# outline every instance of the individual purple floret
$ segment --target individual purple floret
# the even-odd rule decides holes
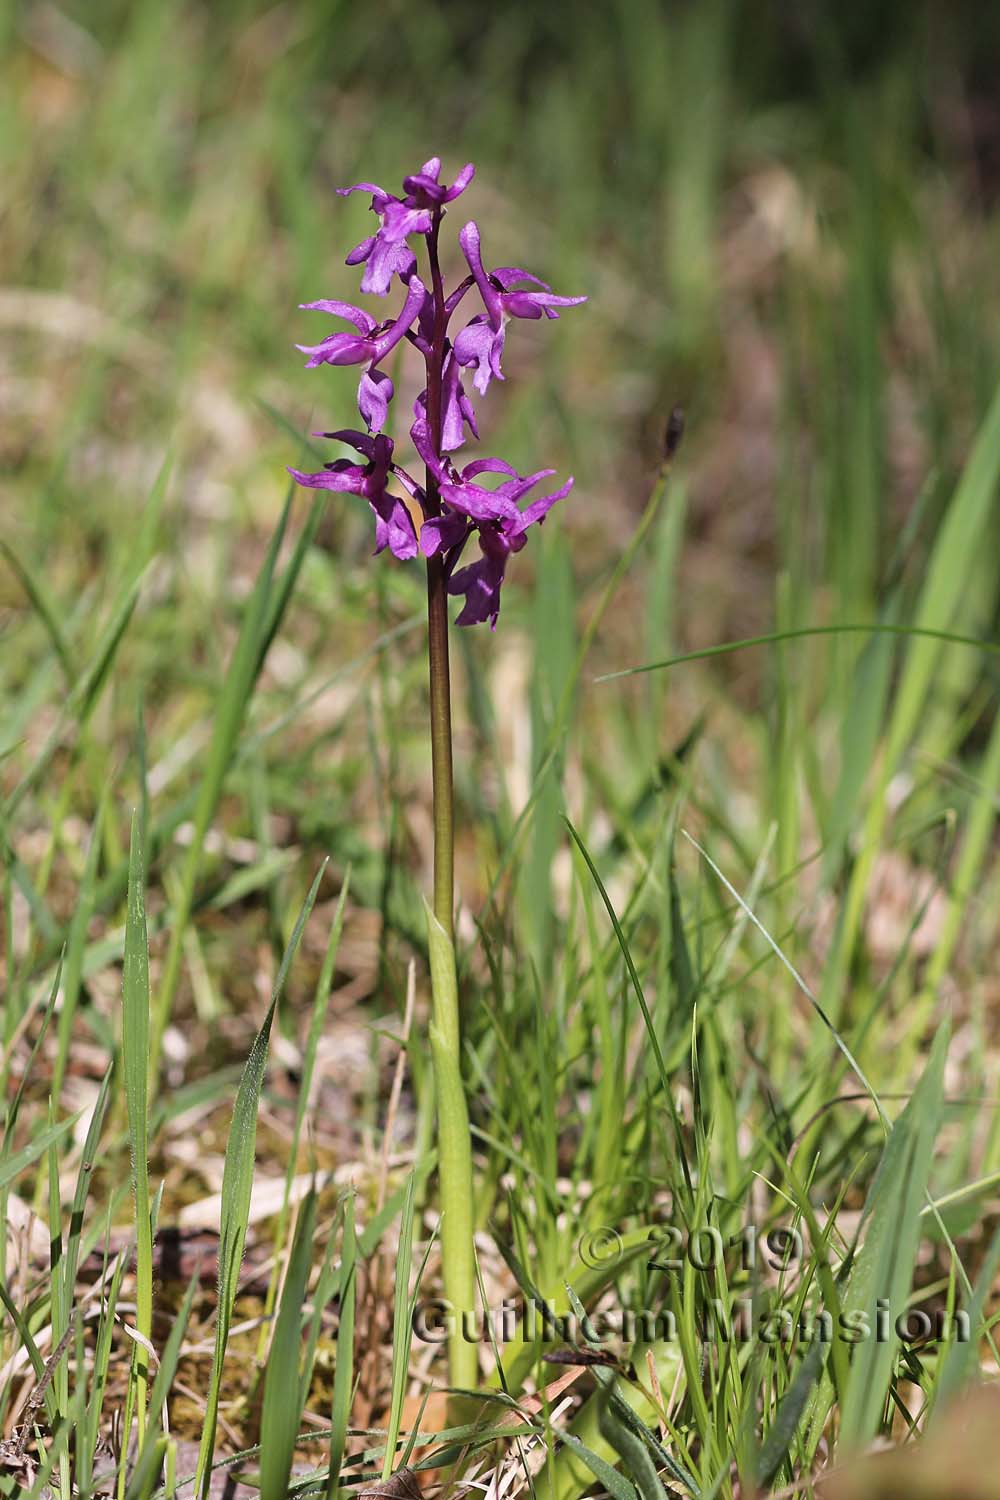
[[[554,470],[522,476],[502,458],[481,458],[457,469],[449,456],[478,434],[476,412],[463,384],[463,370],[474,366],[473,387],[484,394],[492,378],[504,379],[500,363],[509,319],[555,319],[560,310],[588,299],[555,295],[547,283],[517,267],[484,268],[478,226],[470,220],[457,237],[470,273],[448,294],[440,264],[438,242],[446,205],[464,193],[475,172],[469,163],[449,186],[440,181],[441,161],[434,157],[403,181],[402,197],[366,182],[338,192],[369,191],[380,228],[351,252],[348,264],[365,264],[361,290],[384,296],[396,276],[406,289],[403,305],[397,317],[381,321],[352,304],[328,299],[302,305],[345,319],[355,330],[336,332],[315,346],[298,346],[308,357],[308,366],[364,364],[358,391],[358,408],[369,433],[346,431],[327,434],[352,446],[365,462],[338,459],[316,475],[289,470],[301,485],[357,494],[367,499],[376,517],[376,552],[387,548],[402,561],[423,554],[441,620],[447,594],[465,597],[458,625],[489,621],[495,629],[508,558],[525,546],[526,534],[572,488],[573,480],[532,501],[527,498]],[[378,366],[406,339],[422,358],[426,374],[424,388],[416,398],[410,436],[426,471],[421,485],[393,460],[393,442],[384,432],[395,391],[392,378]],[[484,306],[454,335],[449,325],[465,296],[475,286]],[[424,237],[428,273],[420,279],[409,237]],[[459,567],[466,545],[475,537],[480,557]],[[390,475],[404,488],[410,502],[389,492]],[[499,476],[492,484],[481,482],[486,475]]]
[[[549,285],[530,273],[516,267],[499,267],[488,273],[483,265],[479,229],[474,221],[469,221],[459,233],[459,242],[486,309],[485,315],[475,316],[455,340],[455,353],[459,364],[477,366],[473,384],[484,395],[492,377],[503,379],[500,363],[505,341],[505,325],[508,318],[533,319],[558,317],[557,308],[578,305],[586,301],[587,297],[564,297],[553,294]],[[518,289],[517,283],[532,282],[540,290]]]
[[[534,500],[522,510],[518,502],[555,470],[543,470],[529,476],[521,476],[501,459],[482,459],[440,483],[440,496],[446,507],[440,516],[424,521],[420,536],[420,548],[426,557],[444,552],[449,595],[465,595],[465,604],[456,621],[460,626],[489,621],[495,630],[500,606],[500,591],[509,557],[524,547],[529,526],[542,523],[552,506],[568,494],[573,484],[572,477],[559,489]],[[454,572],[456,562],[474,530],[478,538],[481,555],[476,561]],[[492,490],[473,482],[480,473],[499,472],[512,476]]]
[[[342,430],[315,435],[338,440],[352,447],[368,460],[364,465],[342,458],[326,465],[321,473],[307,474],[292,468],[287,470],[299,484],[311,488],[332,490],[356,494],[367,499],[376,518],[376,554],[388,547],[397,558],[404,560],[417,556],[417,538],[412,519],[402,499],[389,493],[387,488],[390,472],[406,479],[392,463],[393,443],[385,434],[374,437],[354,431]]]
[[[409,235],[430,233],[432,225],[433,211],[458,197],[472,180],[475,169],[472,163],[466,165],[450,187],[438,183],[441,163],[439,158],[431,158],[421,167],[420,172],[403,179],[404,196],[401,200],[372,183],[362,183],[336,190],[342,197],[359,191],[372,193],[372,209],[381,220],[378,231],[355,247],[346,258],[347,265],[366,264],[361,286],[362,292],[384,295],[388,292],[394,274],[406,281],[416,265],[415,254],[406,242]]]
[[[407,196],[404,201],[409,205],[436,209],[454,200],[464,192],[475,175],[474,163],[467,163],[458,174],[450,187],[439,183],[441,158],[433,157],[423,164],[419,173],[404,178],[403,186]]]
[[[442,379],[442,412],[441,453],[450,453],[465,443],[465,426],[469,427],[474,437],[479,436],[475,410],[461,382],[461,368],[451,351],[445,354]],[[428,434],[426,402],[427,394],[426,389],[417,399],[414,406],[415,419],[414,428]],[[420,454],[426,463],[431,463],[434,456],[429,436],[425,434],[422,447],[414,440]]]
[[[307,369],[321,364],[346,365],[369,362],[370,369],[384,358],[407,334],[421,309],[426,296],[425,287],[414,274],[409,281],[404,307],[396,319],[379,323],[364,310],[340,301],[324,299],[299,305],[306,310],[319,310],[339,317],[353,324],[358,331],[355,335],[341,332],[330,335],[317,346],[295,346],[308,355]]]

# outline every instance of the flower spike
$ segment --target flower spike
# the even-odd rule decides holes
[[[351,330],[335,332],[314,346],[300,346],[309,367],[361,365],[357,407],[367,432],[343,431],[328,435],[353,446],[361,461],[338,459],[315,475],[290,470],[301,485],[356,494],[368,500],[376,522],[376,551],[388,550],[401,561],[420,555],[442,567],[447,593],[465,599],[456,623],[464,625],[488,621],[495,629],[508,560],[525,546],[527,534],[572,487],[572,480],[534,500],[529,497],[555,471],[544,469],[524,477],[501,458],[481,458],[457,469],[451,455],[479,434],[476,411],[465,384],[469,371],[474,392],[485,394],[492,380],[503,381],[502,358],[510,320],[555,320],[562,309],[586,302],[586,296],[562,297],[535,274],[514,266],[486,267],[478,224],[470,218],[457,235],[469,274],[447,293],[438,258],[438,238],[446,207],[466,191],[476,171],[469,162],[449,184],[441,180],[442,160],[433,156],[404,178],[398,195],[366,180],[337,190],[343,197],[358,192],[369,194],[379,227],[350,252],[346,263],[363,266],[361,291],[385,296],[397,278],[406,289],[399,315],[380,322],[364,309],[332,298],[302,305],[344,320]],[[395,391],[392,377],[380,366],[405,339],[424,360],[427,381],[414,403],[410,437],[427,475],[421,485],[393,461],[393,443],[384,432]],[[456,333],[449,326],[466,294],[476,289],[481,305]],[[425,241],[430,275],[420,279],[414,242]],[[464,549],[475,537],[480,557],[459,567]],[[409,499],[389,492],[394,477]]]

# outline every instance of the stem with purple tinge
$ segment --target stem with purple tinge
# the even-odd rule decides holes
[[[434,913],[450,938],[453,933],[454,874],[453,781],[447,595],[443,556],[441,551],[427,559],[427,580],[434,833]],[[428,240],[434,310],[433,344],[427,370],[427,415],[435,455],[440,457],[442,428],[442,377],[446,328],[443,285],[438,254],[439,215],[435,215],[434,225]],[[428,465],[425,481],[427,515],[435,516],[441,513],[437,478]]]
[[[454,945],[454,825],[447,582],[441,553],[427,559],[428,632],[434,840],[434,901],[427,911],[433,1009],[430,1036],[435,1081],[443,1285],[452,1320],[449,1335],[449,1377],[452,1387],[475,1388],[478,1378],[477,1344],[463,1335],[463,1315],[474,1314],[476,1277],[474,1253],[471,1148],[467,1107],[461,1073],[461,1045]],[[441,458],[442,422],[442,384],[447,318],[438,246],[441,213],[437,210],[427,239],[433,304],[433,338],[427,365],[427,418],[435,456]],[[426,512],[430,517],[441,513],[437,478],[428,464],[426,471]]]

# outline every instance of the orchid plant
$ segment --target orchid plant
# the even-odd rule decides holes
[[[386,550],[403,563],[424,556],[427,576],[434,841],[434,899],[427,911],[433,1007],[430,1035],[436,1090],[444,1293],[454,1313],[449,1347],[451,1384],[472,1387],[478,1375],[476,1345],[462,1336],[462,1314],[475,1307],[471,1159],[468,1116],[462,1081],[458,999],[454,953],[454,831],[448,627],[448,596],[464,598],[456,624],[497,623],[508,560],[525,546],[528,531],[571,491],[573,479],[550,491],[551,468],[524,475],[500,457],[480,457],[458,468],[452,456],[480,431],[466,381],[481,395],[504,377],[501,363],[510,319],[557,319],[560,310],[588,299],[556,295],[548,284],[519,267],[485,267],[478,224],[469,220],[457,237],[469,273],[449,292],[442,272],[438,239],[447,207],[467,190],[476,169],[468,163],[449,186],[440,181],[441,161],[434,157],[403,181],[401,197],[368,182],[337,190],[341,195],[368,192],[379,227],[348,254],[347,265],[363,265],[361,292],[385,297],[399,281],[404,297],[398,316],[379,321],[364,309],[334,299],[302,304],[352,325],[313,346],[299,346],[309,365],[359,365],[358,409],[366,430],[342,429],[321,435],[351,447],[358,457],[334,459],[318,473],[289,472],[300,485],[358,495],[368,501],[375,519],[375,553]],[[396,461],[394,441],[384,430],[396,390],[383,362],[405,339],[424,359],[425,383],[414,404],[410,440],[424,470],[421,482]],[[481,305],[456,332],[452,324],[473,291]],[[423,240],[426,276],[421,280],[414,245]],[[459,565],[474,538],[479,556]]]

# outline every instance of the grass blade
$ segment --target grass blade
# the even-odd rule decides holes
[[[147,935],[144,896],[144,868],[137,813],[132,814],[129,879],[123,977],[122,1055],[136,1220],[136,1326],[143,1339],[150,1340],[152,1329],[152,1229],[148,1169],[148,1061],[150,997]],[[139,1341],[135,1342],[133,1356],[139,1449],[141,1453],[145,1436],[148,1377],[148,1352]]]
[[[974,1379],[979,1367],[979,1340],[985,1302],[991,1294],[1000,1259],[1000,1230],[994,1236],[977,1277],[972,1298],[967,1308],[971,1333],[970,1341],[964,1343],[957,1338],[949,1341],[938,1377],[934,1398],[935,1415],[968,1384]]]
[[[83,1111],[79,1111],[76,1115],[58,1123],[46,1127],[29,1143],[19,1151],[8,1156],[0,1165],[0,1189],[4,1188],[54,1144],[70,1133]]]
[[[332,1401],[328,1475],[326,1491],[327,1500],[333,1500],[340,1494],[339,1477],[344,1455],[352,1401],[354,1362],[354,1335],[357,1289],[356,1267],[358,1246],[356,1237],[353,1195],[349,1194],[345,1200],[342,1236],[340,1281],[340,1318],[337,1335],[336,1360]]]
[[[204,1500],[208,1497],[224,1361],[248,1223],[254,1172],[258,1104],[263,1083],[271,1030],[277,1006],[305,924],[312,909],[326,865],[324,861],[315,878],[296,923],[278,973],[267,1015],[250,1051],[237,1094],[224,1161],[218,1273],[218,1303],[215,1341],[194,1492]]]
[[[301,1414],[300,1403],[292,1398],[293,1391],[302,1394],[299,1378],[302,1314],[309,1276],[316,1217],[316,1195],[313,1187],[303,1202],[291,1252],[267,1368],[261,1423],[260,1493],[263,1500],[285,1500]]]
[[[328,1009],[333,978],[343,927],[344,912],[350,884],[350,869],[347,870],[339,897],[329,939],[314,994],[309,1030],[303,1056],[296,1111],[286,1169],[282,1207],[277,1219],[274,1238],[276,1264],[269,1285],[265,1303],[265,1318],[269,1320],[277,1294],[279,1255],[285,1240],[289,1214],[290,1195],[306,1113],[309,1106],[318,1047]],[[263,1364],[266,1350],[267,1322],[264,1323],[258,1347],[258,1363]]]
[[[44,626],[60,663],[68,686],[72,688],[75,678],[75,669],[70,648],[59,620],[58,611],[40,580],[34,575],[6,540],[0,538],[0,550],[15,574]]]
[[[890,1133],[862,1215],[863,1242],[843,1303],[845,1318],[869,1318],[876,1299],[888,1301],[889,1337],[865,1337],[856,1347],[842,1410],[840,1437],[843,1448],[860,1447],[872,1440],[880,1427],[899,1342],[894,1322],[906,1308],[919,1238],[921,1214],[943,1102],[943,1075],[948,1039],[947,1026],[941,1026],[921,1080]]]
[[[391,1403],[381,1481],[386,1482],[392,1473],[401,1424],[412,1330],[409,1315],[409,1277],[412,1255],[415,1177],[413,1173],[408,1177],[401,1215],[396,1267],[394,1307]]]
[[[830,1347],[817,1339],[808,1350],[782,1400],[759,1453],[757,1465],[757,1484],[763,1488],[770,1483],[782,1462],[789,1456],[791,1447],[811,1394],[822,1372]]]

